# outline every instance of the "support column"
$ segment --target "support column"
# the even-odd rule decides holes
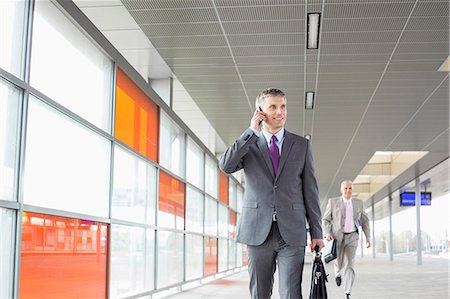
[[[171,77],[167,78],[155,79],[149,78],[149,83],[152,88],[161,98],[169,107],[173,108],[173,99],[172,95],[173,91],[173,79]]]
[[[421,224],[420,226],[421,220],[420,214],[421,204],[420,182],[420,180],[418,176],[415,180],[415,194],[416,216],[416,226],[417,230],[416,233],[417,245],[416,243],[417,251],[417,265],[422,265],[422,250],[421,229]]]
[[[389,209],[389,255],[390,261],[393,261],[394,257],[393,239],[393,235],[392,216],[392,194],[390,194],[388,199],[389,201],[388,205]]]
[[[375,260],[376,257],[376,251],[375,230],[375,215],[374,202],[374,198],[372,197],[371,201],[372,219],[372,255]]]

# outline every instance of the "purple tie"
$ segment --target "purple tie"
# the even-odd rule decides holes
[[[275,135],[273,135],[270,142],[269,150],[270,158],[271,158],[275,176],[276,176],[278,167],[279,160],[280,158],[279,149],[276,142],[277,142],[277,139]]]

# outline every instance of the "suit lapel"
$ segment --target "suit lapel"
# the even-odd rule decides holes
[[[285,164],[286,164],[287,158],[291,149],[293,144],[294,144],[294,140],[291,135],[287,130],[285,130],[284,139],[282,146],[281,154],[278,167],[278,171],[276,175],[277,179],[281,172]]]
[[[258,141],[257,144],[258,147],[268,168],[273,178],[275,177],[274,173],[271,159],[269,155],[269,152],[267,143],[264,136],[261,136]]]

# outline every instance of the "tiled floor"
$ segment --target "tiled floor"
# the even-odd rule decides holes
[[[356,278],[351,298],[372,299],[370,298],[409,299],[413,298],[422,299],[448,299],[450,295],[449,285],[450,281],[449,271],[450,263],[449,259],[423,257],[423,265],[417,266],[415,256],[395,256],[394,262],[390,262],[387,257],[379,256],[375,259],[365,256],[364,258],[358,257],[356,263]],[[171,299],[249,299],[248,284],[248,274],[246,270],[238,273],[196,288],[167,297]],[[326,266],[329,274],[329,281],[327,288],[329,299],[344,298],[343,288],[336,286],[331,264]],[[309,298],[309,292],[312,262],[306,262],[303,280],[303,295],[305,299]],[[275,280],[273,299],[279,299],[278,292],[278,286]]]

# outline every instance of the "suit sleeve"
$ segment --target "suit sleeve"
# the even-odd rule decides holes
[[[313,159],[310,144],[311,143],[307,142],[307,147],[305,161],[305,166],[302,175],[302,180],[303,196],[306,210],[306,214],[310,229],[311,239],[323,239],[321,220],[321,212],[319,202],[319,194],[317,182],[315,176],[314,170]]]
[[[362,211],[360,219],[361,226],[366,238],[366,240],[370,240],[371,235],[370,230],[370,222],[367,213],[366,213],[363,208]]]
[[[332,215],[331,200],[329,200],[326,207],[323,217],[322,222],[324,233],[325,234],[332,234]]]
[[[224,152],[220,159],[219,164],[219,168],[226,173],[230,174],[235,172],[243,168],[243,158],[248,152],[251,145],[256,143],[259,138],[249,127],[228,149]]]

